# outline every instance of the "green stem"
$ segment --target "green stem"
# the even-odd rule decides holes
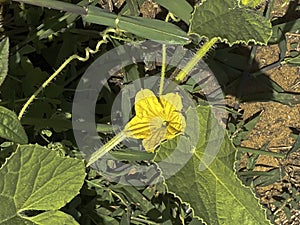
[[[19,121],[23,116],[26,110],[29,106],[43,89],[61,72],[71,61],[77,57],[77,55],[73,55],[67,59],[50,77],[41,85],[27,101],[23,106],[19,113],[18,117]]]
[[[103,156],[126,138],[126,133],[123,131],[122,131],[119,133],[110,140],[104,145],[91,155],[91,156],[87,163],[86,167],[90,166],[92,164],[97,161],[97,160]]]
[[[179,73],[175,78],[175,79],[178,83],[183,81],[184,79],[189,73],[193,68],[203,57],[217,41],[219,39],[216,37],[214,37],[203,45],[196,53],[195,55],[186,65]]]
[[[76,54],[69,57],[53,74],[39,87],[27,101],[23,106],[19,113],[18,118],[20,121],[23,116],[26,110],[29,106],[45,87],[62,71],[72,60],[76,59],[80,61],[84,62],[88,60],[90,56],[90,54],[94,54],[98,52],[100,48],[100,47],[103,43],[107,43],[106,37],[107,39],[107,36],[106,32],[103,36],[103,40],[99,41],[96,46],[95,50],[93,50],[88,47],[85,50],[85,57],[81,57]]]
[[[238,151],[247,152],[263,155],[265,155],[281,158],[285,158],[286,156],[286,154],[280,153],[271,152],[262,150],[255,149],[243,147],[238,147]]]
[[[162,46],[162,61],[161,76],[160,82],[159,95],[160,96],[162,95],[164,86],[165,73],[166,67],[166,46],[164,43]]]
[[[12,0],[12,1],[29,4],[42,7],[50,8],[62,11],[64,11],[80,15],[87,15],[87,9],[83,7],[69,3],[60,1],[52,0]]]

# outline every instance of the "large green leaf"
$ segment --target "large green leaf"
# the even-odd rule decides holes
[[[118,28],[134,34],[141,37],[163,43],[172,44],[185,44],[189,43],[189,38],[185,32],[178,27],[173,24],[164,21],[134,16],[118,16],[112,13],[105,12],[105,11],[97,7],[89,6],[87,15],[83,17],[86,22],[88,22]]]
[[[0,86],[1,86],[5,79],[7,75],[8,69],[8,64],[9,46],[9,40],[7,37],[0,42]]]
[[[39,224],[48,225],[52,220],[52,224],[77,224],[77,222],[62,212],[57,211],[73,198],[79,191],[83,184],[85,175],[85,169],[84,162],[77,159],[60,157],[56,152],[49,150],[38,145],[21,145],[11,157],[6,162],[0,170],[0,224],[10,225],[35,224]],[[34,211],[38,213],[40,211],[45,211],[35,216],[31,217],[26,213]]]
[[[192,17],[189,33],[197,35],[201,37],[206,37],[210,39],[217,36],[220,40],[232,45],[236,43],[245,43],[247,44],[251,41],[257,44],[266,44],[271,36],[272,32],[270,21],[256,12],[246,8],[241,8],[236,0],[208,0],[197,6],[196,7]]]
[[[28,142],[28,139],[24,129],[22,126],[15,113],[1,106],[0,107],[0,137],[17,143],[24,144]]]
[[[180,141],[174,139],[163,144],[160,148],[156,157],[156,161],[160,161],[172,153],[176,142],[182,146],[178,149],[181,151],[180,158],[175,159],[174,164],[177,163],[192,153],[194,153],[189,160],[180,171],[165,181],[169,191],[174,193],[180,197],[185,202],[189,203],[194,210],[194,215],[201,218],[208,224],[214,225],[223,224],[260,225],[269,223],[266,218],[265,212],[249,188],[245,187],[237,177],[234,171],[234,166],[236,150],[233,146],[227,135],[224,136],[224,130],[212,116],[209,106],[199,106],[197,110],[200,132],[197,147],[191,146],[189,138],[185,137],[179,137]],[[221,146],[216,156],[216,152],[213,148],[218,146],[220,140]],[[169,176],[168,172],[172,170],[162,170],[163,175]],[[174,165],[170,162],[170,167]],[[206,167],[201,169],[201,165]],[[207,146],[212,146],[208,149],[207,150]]]

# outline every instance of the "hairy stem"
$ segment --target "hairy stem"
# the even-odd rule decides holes
[[[159,95],[160,97],[163,93],[164,83],[165,76],[166,64],[166,46],[164,43],[162,46],[162,62],[161,75],[160,84],[159,91]]]
[[[178,82],[182,82],[184,79],[189,73],[193,68],[203,57],[217,41],[219,39],[216,37],[214,37],[203,45],[196,53],[195,55],[185,66],[174,79]]]
[[[40,93],[61,71],[73,60],[76,59],[83,62],[88,60],[90,56],[90,54],[94,54],[98,52],[100,48],[100,47],[103,43],[107,43],[106,37],[107,39],[107,34],[105,34],[102,40],[98,42],[96,47],[95,50],[93,50],[88,47],[85,50],[85,57],[81,57],[76,54],[69,57],[53,74],[40,86],[26,102],[23,106],[19,113],[18,118],[20,121],[23,116],[25,112],[29,106]]]
[[[97,161],[97,160],[103,156],[126,138],[126,133],[123,131],[122,131],[119,133],[110,140],[104,145],[91,155],[91,156],[87,163],[86,167],[90,166],[92,164]]]

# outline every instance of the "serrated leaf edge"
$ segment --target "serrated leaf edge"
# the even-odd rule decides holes
[[[53,151],[43,146],[36,144],[25,144],[23,145],[18,145],[14,152],[11,155],[5,159],[5,162],[1,165],[0,170],[3,169],[4,165],[5,167],[9,161],[17,152],[19,150],[20,152],[20,147],[23,146],[33,146],[34,148],[39,147],[43,148],[48,151]],[[16,215],[17,215],[22,218],[26,220],[28,220],[27,217],[22,216],[19,211],[16,211]],[[23,208],[22,207],[22,211],[29,210],[39,210],[41,209],[25,208],[27,207]],[[64,201],[64,205],[65,205],[70,202],[73,198],[68,201]],[[56,210],[45,210],[48,211],[59,211],[59,209],[54,209]],[[80,193],[80,189],[74,196],[74,197]],[[64,158],[73,158],[71,157],[61,157]],[[78,159],[76,160],[83,161],[85,160]],[[85,173],[85,177],[87,175],[86,171]],[[68,214],[66,215],[70,215],[70,216],[72,215]],[[58,153],[57,155],[59,156]]]
[[[260,199],[257,197],[255,195],[251,189],[242,183],[242,182],[238,177],[236,173],[236,159],[233,163],[233,170],[234,176],[240,184],[241,186],[246,188],[250,190],[254,199],[257,201],[257,205],[264,213],[265,220],[271,225],[270,221],[267,217],[267,213],[266,215],[267,209],[263,207],[260,203]],[[187,204],[191,209],[193,213],[193,217],[197,218],[197,219],[201,220],[201,222],[207,225],[208,225],[200,216],[196,215],[195,214],[194,210],[190,203],[185,201],[178,195],[174,192],[170,191],[166,182],[164,178],[163,184],[166,185],[167,190],[167,194],[168,193],[172,194],[179,199],[181,203]],[[235,151],[235,160],[237,155],[238,150],[234,147],[232,143],[230,143],[232,147]],[[224,188],[225,187],[228,192],[231,193],[222,182],[218,179],[217,179],[221,184]],[[217,178],[214,173],[210,170],[210,174],[211,172],[215,178]],[[227,132],[226,130],[226,135],[228,135]],[[161,170],[162,175],[163,177],[163,173]],[[242,203],[241,205],[243,205]]]
[[[24,141],[25,142],[20,142],[13,140],[6,138],[8,137],[3,137],[4,139],[9,140],[13,142],[16,142],[22,144],[26,144],[28,141],[27,135],[24,129],[21,124],[21,128],[24,130],[21,132],[24,132],[26,137],[26,139],[24,139],[20,136],[19,136],[18,132],[13,131],[12,129],[7,126],[6,127],[3,123],[2,126],[3,126],[16,135],[19,139]],[[4,107],[0,107],[5,110],[3,111],[9,112],[7,113],[6,113],[0,110],[0,115],[4,115],[5,116],[10,117],[10,119],[14,120],[18,120],[16,115],[12,115],[14,114],[14,112]]]
[[[251,42],[252,42],[256,45],[267,45],[268,43],[268,42],[272,36],[273,31],[271,28],[271,31],[269,35],[268,39],[265,43],[263,42],[257,41],[254,39],[250,39],[246,41],[244,40],[238,40],[233,42],[229,42],[227,38],[223,38],[218,36],[213,36],[216,38],[218,38],[218,40],[229,45],[230,47],[234,45],[234,44],[238,44],[243,43],[247,45]],[[193,32],[189,31],[191,30],[192,22],[194,15],[196,11],[196,8],[203,4],[203,3],[207,1],[208,0],[206,0],[199,4],[194,6],[194,9],[191,15],[191,17],[189,21],[189,30],[187,34],[190,35],[195,35],[199,37],[200,38],[204,38],[208,40],[210,39],[207,36],[198,34],[198,33]],[[240,7],[239,1],[238,3],[237,1],[237,6]]]

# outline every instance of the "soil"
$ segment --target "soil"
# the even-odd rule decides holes
[[[262,111],[259,121],[246,139],[242,144],[243,146],[258,149],[265,145],[268,151],[285,153],[289,151],[296,140],[291,137],[292,130],[289,128],[300,128],[300,104],[291,106],[273,102],[255,102],[253,103],[244,103],[239,107],[244,110],[243,118],[246,119],[258,111]],[[280,167],[286,171],[286,176],[282,177],[279,181],[271,185],[257,189],[258,194],[263,204],[275,212],[275,206],[271,204],[275,201],[276,197],[281,196],[284,190],[291,190],[292,187],[300,188],[300,151],[298,150],[292,154],[286,159],[281,159],[269,156],[260,155],[257,162],[255,170],[260,171],[267,171],[271,169]],[[300,66],[294,66],[284,65],[266,72],[266,75],[282,87],[286,91],[300,93]],[[276,62],[279,58],[279,50],[278,45],[270,45],[272,46],[259,47],[257,52],[256,59],[260,67]],[[300,224],[300,210],[291,209],[291,219],[286,218],[285,213],[281,210],[277,210],[276,214],[280,215],[275,224]],[[277,0],[274,7],[275,11],[271,13],[275,17],[280,17],[284,15],[288,6],[284,0]],[[288,34],[286,36],[288,43],[288,51],[291,43],[300,43],[300,36],[297,34]],[[298,208],[300,206],[298,202]]]

